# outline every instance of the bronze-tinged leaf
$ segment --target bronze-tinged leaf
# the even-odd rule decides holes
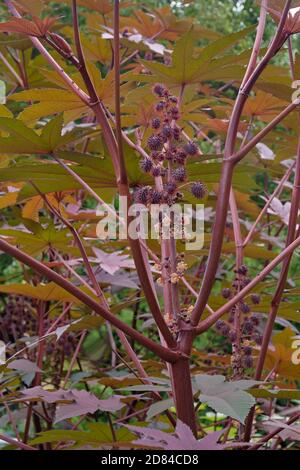
[[[23,35],[38,37],[44,37],[46,34],[52,27],[57,20],[56,17],[41,19],[34,16],[33,21],[23,18],[13,18],[9,21],[4,23],[0,23],[0,31],[7,32],[25,34]]]

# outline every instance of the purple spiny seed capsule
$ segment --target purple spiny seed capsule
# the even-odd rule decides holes
[[[185,163],[187,156],[185,152],[183,151],[185,150],[179,149],[176,154],[175,161],[180,165],[186,164]]]
[[[220,331],[223,327],[225,324],[225,322],[221,320],[219,320],[217,321],[215,326],[218,331]]]
[[[248,269],[245,265],[244,265],[242,265],[238,270],[238,274],[246,276],[244,275],[247,275]]]
[[[226,324],[224,324],[220,330],[220,333],[224,336],[228,336],[230,331],[230,327]]]
[[[254,314],[255,315],[252,315],[250,319],[255,326],[259,326],[260,322],[260,319],[258,315]]]
[[[150,172],[153,166],[153,163],[151,159],[146,157],[146,158],[143,159],[140,164],[141,169],[145,172]]]
[[[194,156],[195,155],[198,153],[198,148],[196,144],[192,141],[189,141],[184,147],[184,149],[188,155]]]
[[[171,102],[176,104],[178,102],[178,98],[175,96],[173,95],[169,97],[169,99]]]
[[[223,288],[222,291],[222,295],[224,299],[229,299],[231,295],[231,290],[228,288]]]
[[[162,147],[162,143],[160,137],[156,135],[153,135],[149,137],[147,143],[148,143],[148,147],[152,150],[156,151],[161,149]]]
[[[249,346],[245,346],[243,347],[243,351],[245,355],[246,356],[251,356],[252,352],[252,348]]]
[[[191,192],[194,197],[198,199],[203,199],[205,196],[207,192],[206,187],[203,183],[199,182],[193,182],[191,186]]]
[[[253,304],[258,305],[260,302],[260,296],[257,294],[252,294],[251,296],[251,300]]]
[[[152,160],[160,160],[160,154],[161,156],[160,152],[156,151],[154,151],[150,153],[150,156]]]
[[[161,124],[161,120],[160,119],[156,117],[157,118],[153,118],[151,124],[153,129],[159,129]]]
[[[167,161],[172,161],[173,159],[173,152],[171,150],[167,150],[165,153],[165,157]]]
[[[151,194],[151,200],[152,204],[160,204],[161,200],[162,200],[162,196],[161,192],[157,191],[158,190],[153,190]]]
[[[250,307],[245,303],[241,303],[241,311],[245,314],[251,313],[250,312]]]
[[[170,113],[173,119],[176,119],[174,120],[178,119],[179,115],[179,111],[178,107],[175,106],[170,109]]]
[[[165,91],[165,87],[161,84],[157,83],[158,84],[155,84],[153,88],[153,92],[160,97],[162,97]]]
[[[173,170],[172,175],[175,181],[182,182],[184,182],[186,177],[186,172],[185,168],[181,167],[177,168],[178,169]]]
[[[253,338],[255,342],[257,345],[261,345],[263,341],[263,337],[262,335],[257,333],[258,334],[255,334]]]
[[[142,187],[138,189],[135,194],[135,201],[138,203],[145,204],[145,206],[148,202],[150,193],[149,188],[150,187]]]
[[[161,112],[159,111],[163,111],[165,107],[165,103],[161,101],[162,102],[157,103],[155,107],[156,111]]]
[[[166,138],[170,138],[171,137],[173,132],[172,133],[172,129],[170,125],[164,125],[162,129],[162,133]]]
[[[161,176],[161,170],[160,166],[154,166],[152,169],[152,175],[155,177]]]
[[[172,182],[168,182],[165,186],[164,188],[167,192],[169,194],[174,194],[176,191],[177,187],[176,183]]]
[[[250,320],[246,320],[244,323],[243,327],[243,331],[247,334],[251,334],[254,330],[254,326],[252,322]]]
[[[253,366],[253,360],[252,356],[245,356],[243,359],[243,364],[245,368],[252,368]]]
[[[179,141],[180,137],[181,129],[177,126],[173,128],[173,136],[176,141]]]

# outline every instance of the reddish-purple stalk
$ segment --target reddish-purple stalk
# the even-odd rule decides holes
[[[282,266],[275,293],[272,299],[270,308],[264,333],[255,373],[255,380],[260,380],[262,376],[265,361],[279,307],[282,299],[288,276],[289,269],[292,258],[292,252],[284,261]],[[297,152],[295,174],[289,218],[286,246],[287,247],[295,240],[300,200],[300,140],[299,138]],[[253,408],[248,417],[245,430],[245,440],[250,440],[253,421],[254,417],[255,409]],[[289,54],[292,79],[295,80],[295,76],[293,54],[290,41],[289,42]],[[298,119],[300,123],[300,114],[298,114]]]
[[[8,243],[4,240],[0,238],[0,250],[12,256],[22,263],[30,267],[37,272],[57,284],[79,300],[84,304],[93,310],[114,326],[122,331],[156,354],[164,360],[168,362],[176,361],[181,355],[180,351],[175,351],[161,346],[132,328],[107,310],[102,307],[98,302],[68,281],[63,277],[52,270],[39,261]]]
[[[215,222],[213,230],[209,256],[200,291],[192,316],[192,323],[195,327],[200,319],[212,289],[214,282],[221,254],[223,237],[227,216],[231,185],[234,167],[264,136],[290,112],[298,105],[293,103],[287,108],[288,110],[285,115],[274,121],[261,132],[248,143],[238,153],[234,155],[234,151],[237,135],[239,122],[248,96],[260,75],[267,65],[273,56],[277,53],[279,44],[282,46],[282,34],[291,3],[291,0],[287,0],[275,35],[264,57],[254,70],[244,85],[240,88],[230,120],[225,144],[223,165],[217,204],[216,211]]]
[[[238,126],[244,105],[258,77],[282,45],[286,38],[282,33],[291,2],[286,2],[275,36],[261,62],[256,66],[257,59],[265,25],[265,10],[267,2],[263,1],[254,49],[231,116],[226,142],[216,213],[216,218],[212,236],[211,249],[203,281],[193,314],[191,326],[184,325],[180,333],[176,351],[171,349],[175,347],[174,341],[160,311],[147,264],[140,242],[132,244],[132,250],[143,289],[156,322],[166,341],[168,347],[158,345],[119,320],[91,298],[53,271],[3,240],[0,240],[0,248],[55,282],[105,318],[124,333],[130,336],[171,364],[174,396],[177,410],[177,416],[189,425],[196,435],[196,427],[193,403],[193,395],[190,382],[189,357],[194,336],[208,329],[219,318],[246,295],[280,263],[284,261],[283,271],[293,252],[300,244],[300,237],[287,245],[286,249],[228,303],[199,324],[200,318],[209,298],[220,258],[223,235],[228,210],[233,172],[237,163],[283,119],[297,107],[298,103],[292,103],[239,151],[234,152]],[[74,35],[80,71],[87,87],[89,96],[77,86],[57,63],[37,38],[30,37],[34,45],[59,74],[65,82],[82,101],[92,109],[102,129],[114,166],[120,194],[130,198],[121,140],[125,140],[143,155],[143,149],[131,141],[121,129],[120,93],[119,16],[119,2],[115,2],[114,15],[114,52],[115,74],[115,115],[116,137],[107,118],[106,111],[98,97],[86,67],[80,40],[76,1],[73,0]],[[233,209],[233,219],[237,250],[238,263],[242,258],[242,246],[238,226],[238,213]],[[14,16],[20,17],[19,13],[9,0],[4,0]]]

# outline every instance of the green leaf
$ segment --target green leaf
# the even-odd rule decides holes
[[[0,80],[0,104],[2,105],[6,103],[6,85],[4,81],[2,80]]]
[[[256,398],[277,399],[299,400],[300,400],[300,390],[292,389],[272,389],[254,388],[250,390],[249,391],[249,392],[252,396]]]
[[[198,375],[194,377],[196,389],[201,392],[200,401],[208,405],[216,411],[244,423],[247,416],[251,408],[255,404],[255,400],[251,394],[244,392],[259,383],[261,383],[253,380],[244,380],[229,382],[225,382],[225,377],[221,375],[216,375],[212,376],[208,375]]]
[[[230,64],[227,59],[225,63],[226,68],[224,68],[219,63],[215,63],[218,56],[256,28],[253,25],[241,31],[230,34],[215,41],[201,50],[199,56],[195,58],[193,54],[193,48],[194,42],[192,29],[181,37],[176,43],[173,54],[173,62],[171,66],[166,65],[152,61],[148,61],[142,60],[143,65],[157,76],[158,80],[168,84],[185,85],[195,83],[205,80],[221,80],[232,76],[236,77],[237,70],[232,68],[235,64],[235,57],[233,56]],[[230,65],[229,67],[226,74],[226,69]]]
[[[0,147],[2,152],[7,153],[20,153],[24,154],[31,153],[35,153],[39,154],[43,153],[47,153],[48,147],[33,130],[25,126],[25,124],[19,120],[11,118],[0,117],[0,130],[4,131],[4,132],[9,134],[9,137],[0,137]]]
[[[26,283],[14,284],[15,283],[0,286],[0,292],[5,293],[10,293],[15,294],[22,295],[45,301],[53,301],[51,300],[59,301],[79,303],[78,299],[73,296],[63,289],[52,282],[46,284],[39,284],[35,286]]]
[[[56,149],[61,140],[61,136],[63,124],[63,114],[60,114],[48,122],[43,129],[41,135],[42,140],[44,141],[50,152]]]
[[[174,402],[173,398],[169,398],[169,399],[162,400],[151,405],[147,413],[147,420],[150,420],[157,415],[162,413],[172,407],[174,407]]]

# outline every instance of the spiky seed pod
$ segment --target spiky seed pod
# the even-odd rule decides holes
[[[252,352],[252,350],[251,346],[245,346],[243,347],[243,351],[245,355],[246,356],[251,356]]]
[[[179,117],[179,111],[178,107],[175,106],[171,108],[170,111],[170,112],[172,119],[177,120]]]
[[[254,335],[253,338],[253,339],[257,345],[261,345],[263,341],[263,336],[260,334],[258,333]]]
[[[253,304],[258,305],[260,302],[260,296],[257,294],[252,294],[251,296],[251,300]]]
[[[151,203],[154,204],[160,204],[162,199],[162,193],[156,190],[153,190],[151,193]]]
[[[252,356],[244,356],[243,359],[243,364],[245,368],[252,368],[253,366],[253,360]]]
[[[159,166],[153,166],[151,173],[152,173],[153,177],[156,177],[161,176],[161,167]]]
[[[153,167],[153,163],[151,159],[146,157],[146,158],[143,159],[140,164],[141,169],[145,172],[150,172]]]
[[[173,138],[177,141],[181,140],[180,139],[180,136],[181,130],[178,126],[175,126],[173,129]]]
[[[168,149],[165,153],[165,157],[167,161],[173,161],[173,156],[174,156],[172,151]]]
[[[159,151],[152,151],[150,154],[150,158],[155,161],[159,161],[160,157],[160,155],[161,155]]]
[[[221,331],[221,330],[224,326],[225,325],[226,325],[224,321],[220,320],[219,319],[216,323],[215,328],[216,326],[217,331]]]
[[[172,95],[172,96],[169,97],[169,99],[171,102],[176,104],[177,102],[178,104],[178,98],[177,97]]]
[[[180,165],[184,165],[186,161],[187,155],[183,149],[177,149],[176,154],[174,159],[176,163]]]
[[[157,117],[155,118],[153,118],[151,124],[153,129],[159,129],[161,124],[161,120]]]
[[[230,331],[230,327],[226,324],[224,324],[220,330],[220,333],[224,336],[228,336]]]
[[[250,319],[255,326],[259,326],[260,322],[260,318],[257,314],[253,314]]]
[[[250,308],[246,303],[242,302],[241,305],[241,310],[244,314],[248,314],[250,312]]]
[[[50,32],[48,33],[51,39],[64,53],[68,55],[72,55],[72,50],[70,46],[66,40],[63,37],[56,33]]]
[[[206,186],[201,182],[193,182],[191,186],[191,192],[194,197],[198,199],[203,199],[205,196],[207,192]]]
[[[184,147],[184,149],[188,155],[193,156],[197,154],[198,152],[198,148],[196,144],[192,141],[189,141]]]
[[[178,168],[173,170],[172,175],[175,181],[182,182],[184,182],[186,178],[186,172],[185,168],[181,167]]]
[[[241,266],[240,266],[237,272],[238,272],[238,274],[245,276],[247,275],[248,271],[248,270],[247,266],[243,265]]]
[[[173,132],[172,133],[172,129],[170,125],[164,125],[162,129],[162,133],[166,138],[170,138],[171,137]]]
[[[156,135],[151,135],[148,139],[147,144],[148,142],[148,147],[152,150],[157,151],[161,149],[162,147],[162,143],[160,137]]]
[[[167,192],[169,194],[174,194],[177,188],[177,186],[175,182],[168,182],[164,187],[164,188]]]
[[[231,295],[231,290],[228,288],[223,288],[222,291],[222,295],[224,299],[229,299]]]
[[[253,324],[250,320],[246,320],[243,325],[243,330],[245,334],[249,334],[253,333],[254,329],[254,325]]]
[[[168,142],[168,137],[166,136],[162,133],[161,134],[160,132],[159,137],[161,141],[163,145],[164,144]]]
[[[148,201],[149,203],[150,189],[152,189],[147,186],[146,186],[138,189],[135,193],[135,200],[138,204],[139,203],[147,205]]]
[[[251,279],[249,278],[245,278],[242,283],[243,287],[246,287],[251,281]]]
[[[165,103],[162,101],[161,101],[157,103],[155,107],[156,111],[160,112],[164,110],[165,107]]]
[[[165,88],[162,84],[156,83],[158,84],[155,84],[153,88],[153,92],[160,97],[162,97],[164,93],[165,89]]]

